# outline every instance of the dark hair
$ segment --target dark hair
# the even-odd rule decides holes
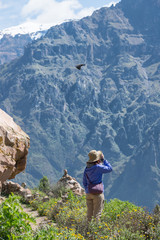
[[[98,161],[94,162],[94,165],[98,164],[99,159]]]

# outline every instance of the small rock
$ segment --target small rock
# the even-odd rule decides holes
[[[49,197],[48,196],[44,196],[46,197],[43,197],[42,201],[45,202],[49,201]]]
[[[20,185],[24,188],[26,188],[26,183],[24,182]]]
[[[50,193],[49,191],[48,196],[53,197],[54,197],[54,195],[51,191]]]
[[[37,192],[33,195],[34,199],[38,199],[40,196],[38,192]]]

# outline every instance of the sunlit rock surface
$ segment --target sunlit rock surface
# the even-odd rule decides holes
[[[0,109],[0,189],[3,182],[8,179],[12,179],[19,173],[23,171],[26,167],[26,163],[27,159],[28,149],[30,145],[30,139],[28,135],[16,124],[10,116]]]

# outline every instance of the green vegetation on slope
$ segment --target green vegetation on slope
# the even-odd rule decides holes
[[[159,206],[156,207],[153,214],[150,213],[141,208],[136,206],[129,202],[125,202],[115,199],[105,203],[104,210],[102,214],[101,220],[98,224],[93,220],[88,226],[86,220],[86,209],[85,196],[76,196],[70,191],[66,200],[62,202],[60,197],[58,198],[52,198],[47,202],[43,202],[41,199],[41,192],[39,199],[35,199],[28,204],[35,209],[37,209],[40,215],[44,215],[53,221],[53,223],[47,225],[40,229],[33,231],[30,225],[33,219],[23,212],[20,202],[19,197],[12,195],[0,205],[0,240],[12,240],[16,239],[20,240],[24,239],[31,240],[50,240],[54,239],[61,240],[66,239],[70,240],[83,239],[90,239],[95,240],[104,239],[131,240],[144,239],[142,240],[151,239],[160,239],[160,221]]]

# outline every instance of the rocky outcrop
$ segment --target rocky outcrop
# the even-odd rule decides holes
[[[28,149],[30,145],[30,139],[28,135],[24,132],[22,130],[13,120],[10,116],[0,109],[0,190],[2,186],[2,183],[8,179],[13,179],[19,173],[23,171],[26,167],[26,163],[28,151]]]
[[[65,168],[64,173],[64,175],[62,177],[57,183],[58,185],[63,186],[67,189],[69,189],[73,191],[73,193],[77,194],[75,195],[80,195],[80,196],[84,194],[85,192],[83,188],[82,189],[81,185],[76,181],[77,180],[69,175],[68,174],[67,170]]]
[[[21,186],[17,183],[15,183],[11,181],[5,181],[2,185],[2,190],[3,194],[8,195],[12,193],[19,195],[24,198],[25,202],[28,202],[33,199],[33,196],[31,190],[27,188],[26,189],[22,186]]]

